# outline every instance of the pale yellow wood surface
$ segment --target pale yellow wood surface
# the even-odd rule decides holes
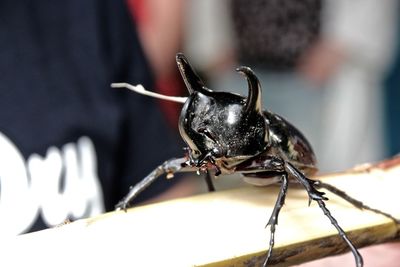
[[[0,266],[170,266],[174,267],[199,266],[257,266],[263,259],[269,240],[269,230],[265,226],[277,197],[278,187],[259,188],[246,186],[242,188],[207,194],[134,208],[126,212],[113,212],[98,217],[81,220],[56,228],[25,235],[9,240],[1,240]],[[309,207],[305,190],[289,187],[289,193],[284,207],[281,212],[276,234],[276,245],[272,260],[279,266],[286,266],[342,252],[347,248],[338,236],[336,231],[315,202]],[[348,173],[337,174],[324,177],[324,181],[335,185],[369,205],[387,211],[400,218],[400,196],[399,192],[400,178],[400,165],[384,169],[378,168]],[[362,246],[394,240],[399,237],[398,228],[391,220],[371,212],[358,210],[328,192],[327,207],[356,244]]]

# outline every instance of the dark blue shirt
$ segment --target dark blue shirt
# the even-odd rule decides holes
[[[110,0],[76,0],[60,1],[6,0],[0,2],[0,227],[0,233],[17,234],[61,223],[66,219],[75,219],[92,215],[111,209],[128,190],[129,186],[137,182],[164,160],[182,154],[174,134],[168,128],[158,107],[152,99],[121,89],[110,88],[110,82],[140,83],[151,90],[153,81],[130,16],[122,1]],[[150,197],[163,190],[172,183],[163,179],[144,193],[142,199]]]

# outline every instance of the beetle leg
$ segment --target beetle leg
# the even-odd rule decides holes
[[[363,265],[363,259],[361,255],[357,249],[347,236],[343,229],[338,225],[338,223],[335,218],[331,215],[330,211],[326,208],[325,202],[322,200],[316,200],[318,203],[319,207],[323,210],[324,214],[328,217],[332,224],[334,225],[342,239],[346,242],[349,247],[355,258],[356,266],[358,267],[362,267]]]
[[[209,192],[213,192],[215,191],[215,187],[213,183],[211,175],[209,170],[207,168],[207,170],[204,177],[206,182],[207,186]]]
[[[129,206],[129,203],[135,199],[138,195],[155,181],[159,177],[164,174],[173,174],[177,172],[189,171],[193,171],[192,167],[186,165],[187,158],[176,158],[178,159],[173,159],[165,161],[164,163],[159,166],[149,174],[142,180],[134,186],[130,188],[130,190],[126,196],[115,206],[116,210],[122,210],[126,211]]]
[[[363,209],[371,211],[389,218],[395,222],[396,224],[400,224],[400,220],[387,213],[377,209],[369,207],[369,206],[360,201],[355,199],[350,196],[345,192],[329,184],[323,182],[319,180],[315,180],[315,185],[318,187],[323,188],[338,196],[347,201],[356,207],[362,210]]]
[[[290,163],[286,161],[285,165],[285,169],[286,169],[288,173],[292,174],[300,184],[302,184],[305,188],[309,196],[309,206],[312,200],[327,200],[329,199],[323,196],[326,193],[316,190],[314,186],[315,181],[311,180],[306,177],[296,168]]]
[[[288,188],[288,180],[287,173],[284,173],[281,178],[281,182],[282,182],[279,194],[273,210],[270,218],[266,226],[270,225],[270,236],[269,249],[266,258],[264,262],[263,267],[266,267],[271,256],[274,245],[274,241],[275,227],[278,223],[278,219],[279,213],[284,204]]]
[[[287,162],[285,165],[286,169],[304,186],[308,193],[310,198],[316,201],[324,213],[325,216],[327,216],[332,224],[337,230],[340,236],[347,244],[354,256],[357,267],[363,267],[363,259],[357,249],[347,236],[343,229],[339,225],[336,219],[332,216],[330,212],[326,207],[324,200],[327,200],[327,198],[323,197],[321,192],[317,191],[314,187],[315,181],[311,180],[306,177],[298,170],[291,164]]]

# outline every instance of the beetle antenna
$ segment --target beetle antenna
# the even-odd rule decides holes
[[[161,94],[146,90],[141,84],[139,84],[135,86],[128,83],[111,83],[111,87],[114,88],[126,88],[140,94],[160,99],[181,103],[185,103],[187,99],[187,97],[183,97],[169,96]]]

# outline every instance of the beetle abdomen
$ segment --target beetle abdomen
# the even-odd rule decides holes
[[[268,151],[268,153],[274,152],[275,155],[279,155],[284,159],[290,162],[304,172],[311,174],[315,173],[317,169],[316,164],[317,164],[314,152],[309,142],[299,130],[285,119],[278,115],[264,110],[264,115],[268,124],[270,144]]]

